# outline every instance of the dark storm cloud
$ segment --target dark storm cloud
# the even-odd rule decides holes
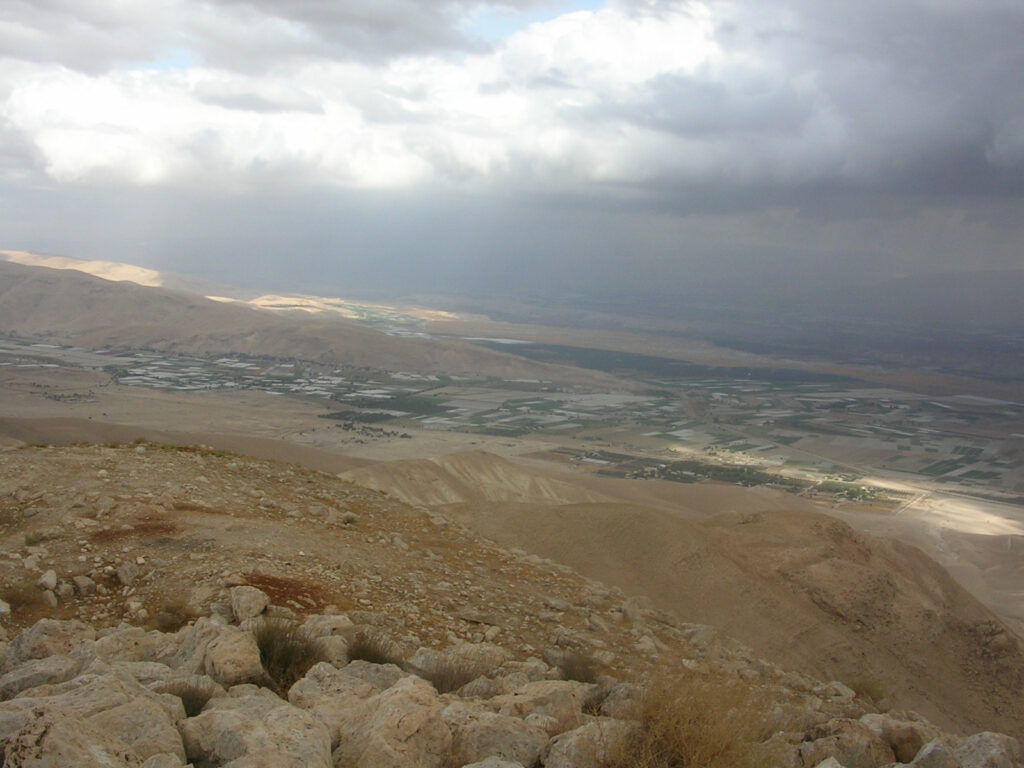
[[[307,0],[122,0],[0,0],[0,184],[0,230],[17,239],[0,247],[35,247],[186,271],[203,268],[215,252],[215,278],[230,283],[234,274],[295,289],[389,286],[398,290],[501,287],[526,291],[630,287],[699,291],[734,280],[754,292],[761,285],[912,270],[1019,266],[1024,212],[1024,2],[923,0],[670,2],[666,0],[612,0],[604,10],[552,19],[484,47],[463,23],[474,3],[419,0],[334,2]]]

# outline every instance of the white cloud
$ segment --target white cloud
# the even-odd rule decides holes
[[[803,0],[767,5],[747,1],[659,2],[620,0],[600,10],[575,12],[529,26],[488,50],[474,49],[458,30],[475,3],[404,0],[397,4],[259,0],[75,2],[7,0],[8,13],[0,18],[0,125],[20,150],[4,154],[4,164],[24,162],[57,182],[240,187],[313,183],[359,188],[402,188],[436,184],[515,192],[632,193],[663,194],[666,188],[919,184],[925,190],[948,157],[949,174],[967,173],[970,184],[984,189],[990,168],[1019,168],[1024,160],[1024,99],[1012,96],[1021,66],[1010,42],[1024,25],[1024,12],[994,4],[991,14],[938,0],[894,9],[878,0],[839,9]],[[180,69],[143,66],[181,48],[200,63]]]

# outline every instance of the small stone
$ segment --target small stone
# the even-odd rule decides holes
[[[118,580],[125,586],[129,586],[135,582],[139,575],[139,570],[137,565],[132,562],[127,562],[118,568],[116,572]]]
[[[94,594],[96,591],[96,584],[94,580],[84,575],[78,575],[71,578],[75,588],[81,596],[88,596]]]
[[[237,586],[230,589],[232,610],[235,620],[239,623],[257,616],[265,611],[270,602],[269,596],[258,588],[250,586]]]
[[[37,586],[45,590],[51,591],[55,589],[57,584],[57,576],[54,570],[50,569],[43,573],[37,582]]]
[[[48,607],[52,608],[56,608],[58,605],[58,599],[56,595],[53,591],[49,590],[45,590],[43,593],[43,601]]]

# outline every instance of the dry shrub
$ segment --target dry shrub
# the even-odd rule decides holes
[[[151,627],[165,633],[176,632],[195,617],[183,599],[175,598],[166,600],[155,613]]]
[[[443,657],[436,668],[424,673],[422,677],[432,684],[439,694],[453,692],[480,676],[478,671],[471,666],[449,657]]]
[[[359,660],[377,664],[391,664],[400,665],[403,660],[395,644],[387,638],[377,633],[359,630],[349,644],[347,654],[350,662]]]
[[[44,607],[42,592],[36,583],[36,578],[32,576],[25,576],[0,588],[0,598],[6,602],[13,611],[26,610],[37,610]]]
[[[648,688],[638,704],[638,729],[614,750],[610,765],[616,768],[741,768],[773,765],[772,760],[762,747],[762,742],[772,734],[766,718],[770,706],[767,699],[748,684],[723,677],[707,678],[694,675],[660,675]]]
[[[574,651],[568,651],[562,655],[558,667],[564,680],[593,684],[597,682],[601,669],[600,665],[595,659],[588,655]]]
[[[322,659],[323,655],[319,642],[305,631],[295,622],[279,619],[263,619],[256,624],[254,631],[255,640],[260,652],[261,662],[273,688],[279,695],[285,695],[290,687],[297,681],[302,678],[311,667]]]
[[[865,699],[876,705],[883,701],[887,698],[889,691],[888,687],[885,682],[879,678],[869,674],[866,674],[849,680],[847,684],[849,688],[855,692],[860,698]]]

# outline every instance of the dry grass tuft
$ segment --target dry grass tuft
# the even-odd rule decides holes
[[[772,734],[767,722],[768,700],[748,684],[737,680],[676,675],[659,677],[647,690],[638,705],[639,728],[615,750],[610,765],[616,768],[742,768],[773,765],[761,744]]]
[[[41,609],[44,605],[42,593],[36,583],[36,579],[30,575],[4,585],[0,590],[0,598],[6,602],[13,611]]]
[[[382,635],[363,631],[359,631],[349,644],[347,653],[350,662],[360,660],[376,664],[390,664],[401,665],[403,660],[394,643]]]
[[[877,705],[888,697],[889,690],[888,686],[879,678],[869,674],[865,674],[848,681],[847,686],[856,693],[858,697],[865,699],[876,705]]]
[[[165,601],[155,613],[151,627],[165,633],[171,633],[179,630],[196,617],[190,611],[184,599],[177,598]]]
[[[593,684],[597,682],[601,669],[600,665],[593,657],[574,651],[569,651],[562,655],[558,667],[564,680]]]
[[[323,654],[319,642],[304,631],[294,622],[277,619],[264,619],[257,623],[254,632],[255,639],[260,652],[261,662],[275,692],[283,696],[294,683],[305,675],[310,668],[322,659]]]
[[[453,692],[480,676],[477,670],[472,667],[453,659],[445,657],[436,669],[423,674],[422,677],[432,684],[439,694],[443,694]]]

